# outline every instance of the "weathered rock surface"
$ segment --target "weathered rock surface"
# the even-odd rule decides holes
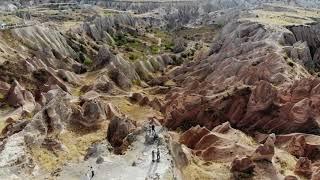
[[[136,126],[131,120],[124,117],[122,117],[114,116],[111,120],[108,129],[107,134],[107,138],[108,140],[115,149],[115,152],[120,154],[125,150],[126,150],[128,144],[125,142],[125,138],[131,133],[135,130]]]
[[[311,162],[308,158],[304,157],[300,157],[298,161],[295,167],[295,168],[294,172],[299,175],[306,176],[304,177],[310,178],[312,174],[312,166]]]
[[[47,103],[37,114],[35,114],[31,121],[23,130],[24,134],[24,139],[28,145],[41,145],[46,137],[50,136],[51,137],[55,137],[61,133],[65,125],[68,121],[72,111],[69,104],[70,96],[65,92],[61,90],[57,89],[58,90],[53,90],[49,91],[46,95]]]
[[[272,162],[272,159],[275,153],[274,144],[276,140],[276,138],[274,134],[272,134],[267,138],[266,142],[262,145],[259,145],[257,149],[255,151],[252,156],[252,160],[257,161],[261,160],[265,160],[271,162]]]
[[[73,112],[71,116],[71,120],[82,125],[86,127],[98,127],[103,122],[107,119],[107,117],[104,103],[100,100],[98,99],[91,99],[93,100],[89,100],[83,103],[82,106],[74,107]]]
[[[251,157],[245,157],[241,158],[237,157],[232,161],[231,165],[231,169],[230,170],[233,174],[233,176],[237,179],[241,178],[242,177],[254,175],[253,174],[255,166],[253,162],[250,158]]]

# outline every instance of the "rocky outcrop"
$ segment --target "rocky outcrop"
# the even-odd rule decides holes
[[[224,136],[224,134],[235,133],[235,134],[240,133],[236,130],[231,128],[231,129],[224,131],[220,131],[221,133],[214,131],[209,131],[206,127],[195,126],[184,132],[181,136],[179,141],[184,144],[189,148],[193,150],[191,151],[196,155],[202,158],[203,160],[208,161],[230,162],[238,156],[236,155],[247,156],[251,155],[254,151],[252,147],[238,143],[238,138],[232,139],[227,136]],[[225,128],[225,124],[221,124],[219,129]]]
[[[105,105],[98,99],[92,99],[83,103],[81,107],[79,106],[73,108],[73,112],[71,116],[71,120],[76,123],[78,123],[84,126],[89,128],[92,127],[97,127],[101,125],[107,118],[105,107]]]
[[[287,176],[283,179],[286,180],[298,180],[298,178],[294,176],[293,176],[289,175],[291,176]]]
[[[222,31],[212,46],[214,48],[208,58],[200,61],[194,61],[183,64],[179,69],[172,71],[170,75],[181,89],[173,89],[166,95],[167,103],[164,109],[166,116],[166,126],[173,129],[189,124],[193,126],[197,125],[206,126],[209,130],[223,122],[229,121],[233,127],[246,131],[250,131],[255,130],[266,133],[276,132],[274,133],[306,132],[311,133],[319,127],[317,120],[318,112],[316,106],[318,102],[318,96],[317,87],[319,83],[318,79],[311,78],[310,74],[300,65],[295,62],[289,63],[287,58],[282,54],[277,52],[283,52],[284,46],[276,47],[268,41],[278,42],[282,44],[286,43],[284,36],[291,33],[292,44],[289,43],[285,45],[294,47],[295,40],[293,35],[290,31],[274,29],[257,23],[245,22],[240,23],[229,23]],[[297,59],[308,62],[309,55],[302,52],[297,52]]]
[[[312,175],[311,180],[316,180],[320,179],[320,168],[318,167],[317,167],[313,169],[313,171]]]
[[[254,170],[255,166],[253,162],[250,158],[251,157],[245,157],[241,158],[237,157],[232,161],[231,165],[231,169],[230,170],[233,174],[233,176],[237,179],[239,179],[249,177],[253,175]]]
[[[266,142],[262,145],[258,146],[258,147],[255,151],[252,156],[252,160],[257,161],[261,160],[265,160],[271,162],[272,162],[272,159],[275,153],[275,149],[274,144],[276,140],[276,138],[274,134],[272,134],[267,138]]]
[[[24,137],[25,141],[27,145],[41,145],[44,141],[45,138],[50,137],[55,137],[61,133],[65,125],[68,121],[72,111],[68,103],[70,100],[70,96],[65,92],[61,90],[57,89],[58,90],[52,90],[45,94],[47,102],[45,106],[36,114],[33,117],[29,124],[23,129]]]
[[[115,153],[120,154],[126,150],[128,144],[125,139],[127,136],[135,130],[136,126],[131,120],[124,117],[122,117],[114,116],[111,120],[108,129],[107,134],[107,138],[108,140],[115,149]]]
[[[317,120],[316,122],[318,111],[315,105],[318,103],[317,92],[319,81],[315,79],[304,79],[297,81],[291,86],[276,90],[268,83],[264,81],[260,81],[252,91],[249,87],[236,89],[223,95],[211,98],[193,95],[178,95],[180,94],[171,95],[170,101],[166,105],[167,122],[166,123],[167,127],[174,128],[181,126],[185,123],[196,125],[197,124],[203,125],[211,129],[220,122],[229,121],[233,126],[246,131],[249,131],[254,129],[263,132],[276,132],[288,133],[296,131],[312,132],[319,127]],[[275,124],[272,122],[279,122]],[[213,110],[207,110],[211,108]],[[212,122],[212,116],[214,120]]]
[[[297,162],[297,164],[296,164],[294,172],[299,175],[306,176],[304,177],[310,178],[312,174],[312,166],[311,162],[308,158],[304,157],[301,157]]]
[[[162,106],[163,106],[162,102],[156,97],[152,100],[149,99],[149,97],[141,93],[132,93],[130,97],[129,97],[132,102],[135,103],[136,103],[142,106],[149,106],[158,111],[161,111],[162,110]]]
[[[317,66],[319,69],[320,61],[319,57],[320,41],[320,37],[319,39],[320,32],[319,30],[320,24],[314,24],[310,25],[304,25],[294,26],[288,27],[292,33],[293,33],[296,40],[301,42],[296,44],[301,44],[302,41],[303,42],[302,47],[299,48],[298,51],[292,51],[291,56],[291,57],[296,58],[300,58],[305,61],[306,61],[308,68],[313,69]],[[295,45],[292,46],[295,48]]]
[[[299,158],[300,157],[307,157],[311,158],[315,156],[314,155],[318,153],[317,146],[308,144],[306,141],[305,137],[302,135],[298,136],[293,136],[289,143],[287,147],[288,152],[293,155]]]
[[[28,103],[33,103],[34,105],[34,98],[32,94],[28,91],[23,88],[19,83],[18,81],[14,80],[6,96],[6,102],[10,105],[14,107],[18,107],[26,105]]]

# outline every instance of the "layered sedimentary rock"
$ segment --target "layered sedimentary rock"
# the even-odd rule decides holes
[[[251,23],[243,23],[239,25],[235,24],[228,24],[212,47],[210,56],[203,60],[186,63],[182,67],[175,70],[171,75],[174,79],[184,89],[174,89],[167,96],[167,102],[165,110],[167,116],[166,125],[174,129],[185,124],[194,125],[201,125],[211,129],[221,122],[229,121],[235,127],[247,131],[256,130],[269,133],[272,132],[279,133],[298,132],[314,132],[319,126],[317,121],[318,111],[318,94],[317,89],[319,84],[319,80],[311,77],[301,66],[293,62],[292,68],[282,54],[278,53],[279,47],[269,43],[268,40],[282,42],[284,33],[281,31],[270,32],[271,30],[259,24]]]
[[[249,176],[253,174],[255,166],[253,162],[250,158],[251,157],[245,157],[241,158],[237,157],[232,161],[231,166],[231,171],[236,179],[243,177],[246,175]],[[244,173],[245,175],[243,175]]]
[[[71,120],[82,125],[86,127],[96,127],[102,124],[102,122],[106,120],[107,118],[106,111],[104,103],[100,102],[102,101],[98,99],[93,99],[84,102],[80,108],[80,106],[74,107],[72,115]]]

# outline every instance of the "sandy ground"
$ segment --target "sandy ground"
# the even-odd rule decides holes
[[[157,127],[155,128],[163,142],[159,147],[161,159],[160,162],[152,162],[152,150],[157,150],[157,142],[150,145],[145,144],[145,138],[146,132],[141,133],[137,137],[137,141],[135,141],[125,155],[118,155],[110,154],[103,157],[105,161],[101,164],[96,164],[96,158],[92,158],[79,164],[68,164],[63,170],[58,178],[62,180],[68,179],[69,180],[74,180],[79,179],[84,180],[88,179],[86,174],[90,172],[91,165],[94,169],[95,175],[92,180],[107,180],[139,180],[164,179],[162,180],[174,179],[172,157],[171,157],[167,148],[167,144],[164,142],[163,135],[168,132]],[[133,166],[134,161],[136,165]]]

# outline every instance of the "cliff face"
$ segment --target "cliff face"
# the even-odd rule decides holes
[[[319,43],[320,45],[320,24],[313,24],[306,26],[300,25],[302,26],[292,26],[287,28],[293,33],[295,38],[295,42],[289,42],[291,43],[295,43],[299,41],[301,42],[305,42],[307,46],[307,50],[308,48],[310,52],[311,59],[309,62],[309,66],[311,66],[311,68],[319,68],[320,54]],[[296,58],[298,57],[294,57],[292,58]]]
[[[276,31],[255,23],[228,24],[211,48],[211,55],[204,59],[186,64],[171,74],[183,90],[174,90],[167,95],[168,103],[166,107],[167,121],[167,126],[174,128],[183,126],[187,124],[199,124],[210,129],[222,122],[229,121],[233,126],[246,131],[257,130],[268,132],[286,133],[299,131],[304,132],[312,132],[319,127],[317,119],[317,108],[311,104],[318,104],[317,93],[318,80],[314,79],[304,68],[312,68],[307,64],[313,62],[310,55],[309,48],[305,46],[306,54],[300,48],[295,52],[297,57],[287,56],[283,51],[291,48],[283,41],[289,32],[285,29]],[[311,44],[307,39],[310,35],[309,31],[298,31],[302,34],[297,37]],[[279,46],[272,42],[287,45]],[[316,37],[309,40],[317,41]],[[296,49],[293,44],[291,49]]]

